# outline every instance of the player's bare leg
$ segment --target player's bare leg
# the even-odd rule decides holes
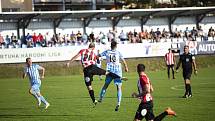
[[[121,86],[123,85],[120,84],[115,85],[117,86],[117,104],[115,110],[116,111],[118,111],[120,107],[121,99],[122,95]]]

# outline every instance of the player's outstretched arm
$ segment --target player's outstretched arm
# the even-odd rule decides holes
[[[40,78],[44,78],[45,72],[45,68],[39,65],[38,64],[38,69],[37,67],[38,71],[42,71],[41,72]]]
[[[128,67],[126,62],[123,58],[122,61],[124,65],[125,69],[125,72],[128,72]]]
[[[72,59],[68,61],[67,60],[66,66],[69,67],[70,63],[77,59],[80,55],[80,53],[78,53],[73,57],[72,58]]]
[[[45,68],[41,66],[40,66],[39,70],[43,71],[42,72],[41,78],[44,78],[45,72]]]

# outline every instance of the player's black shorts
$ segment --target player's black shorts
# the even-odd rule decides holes
[[[106,71],[104,69],[100,68],[95,65],[91,65],[83,69],[84,74],[84,78],[86,86],[90,86],[93,80],[93,75],[105,75],[106,73]]]
[[[183,76],[184,80],[188,79],[189,81],[191,79],[192,71],[193,70],[183,70]]]
[[[141,102],[139,105],[139,106],[135,115],[135,119],[142,120],[144,118],[147,120],[153,120],[155,117],[153,111],[153,102],[151,101],[146,103]]]
[[[174,66],[174,64],[170,65],[167,65],[168,68],[173,68]]]

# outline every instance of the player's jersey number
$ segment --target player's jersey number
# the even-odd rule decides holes
[[[87,54],[85,54],[83,60],[83,61],[92,60],[92,56],[90,56]]]
[[[111,55],[110,53],[109,58],[110,56],[109,60],[110,58],[110,62],[116,62],[116,56],[115,55]]]

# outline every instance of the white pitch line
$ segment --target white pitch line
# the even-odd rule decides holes
[[[183,89],[178,87],[183,87],[185,86],[183,85],[175,85],[177,86],[172,86],[171,89],[174,90],[184,90],[184,88]],[[211,83],[200,83],[197,85],[206,85]],[[195,84],[194,83],[194,85],[195,85]]]
[[[174,90],[185,90],[177,87],[184,87],[184,85],[175,85],[177,86],[172,86],[171,89]]]

